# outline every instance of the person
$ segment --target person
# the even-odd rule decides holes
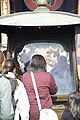
[[[28,71],[23,74],[22,81],[25,87],[29,98],[30,106],[30,120],[39,120],[39,110],[36,97],[33,85],[30,74],[31,70],[34,73],[35,79],[37,86],[38,91],[41,103],[42,108],[52,108],[53,104],[52,101],[50,94],[53,95],[55,95],[57,93],[58,89],[57,84],[56,86],[55,80],[52,74],[48,72],[46,72],[46,62],[43,56],[38,54],[33,56],[32,55],[28,69],[27,69]]]
[[[67,107],[63,112],[61,120],[80,120],[80,92],[74,92],[70,94],[69,93],[68,103]]]
[[[51,72],[56,80],[56,83],[58,87],[58,90],[57,95],[68,94],[74,91],[75,90],[74,81],[72,75],[71,76],[70,66],[67,61],[67,58],[66,57],[62,55],[63,56],[59,56],[58,61],[54,66],[52,70],[51,71]]]
[[[11,89],[11,85],[7,78],[6,78],[2,76],[0,76],[0,120],[13,120],[14,112],[12,102]]]
[[[4,67],[6,68],[5,73],[6,73],[5,76],[7,79],[13,81],[11,80],[16,81],[16,88],[14,94],[14,99],[16,103],[15,109],[15,113],[14,120],[20,120],[18,119],[25,120],[29,120],[29,109],[30,107],[28,97],[24,86],[22,82],[18,79],[16,77],[13,71],[14,71],[15,67],[15,62],[11,59],[9,59],[5,61]],[[25,102],[26,100],[26,104]]]
[[[0,51],[0,65],[1,69],[0,76],[0,120],[13,120],[14,116],[14,113],[12,101],[11,89],[11,85],[7,78],[5,78],[2,74],[2,69],[3,71],[2,65],[4,61],[4,55],[2,51]]]
[[[55,64],[51,72],[51,73],[59,75],[57,76],[64,79],[66,79],[68,77],[69,79],[70,75],[70,67],[67,61],[67,58],[66,57],[62,55],[62,56],[59,57],[58,60],[57,64]]]
[[[16,75],[16,79],[17,78],[20,80],[22,80],[22,74],[24,73],[22,73],[20,65],[18,61],[15,62],[14,74]]]

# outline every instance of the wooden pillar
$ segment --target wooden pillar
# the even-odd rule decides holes
[[[1,0],[1,14],[2,16],[10,14],[10,1],[8,0]]]
[[[78,80],[80,80],[80,64],[78,63],[78,59],[80,56],[78,55],[80,51],[79,52],[80,48],[80,33],[78,34],[77,35],[77,39],[76,43],[77,41],[76,46],[76,51],[77,63],[77,70],[76,71],[78,75]],[[80,16],[80,0],[78,0],[78,16]],[[79,86],[79,81],[78,84],[78,89],[79,87],[78,91],[80,89]]]
[[[78,0],[78,14],[80,17],[80,0]],[[78,34],[78,44],[80,47],[80,34]]]
[[[10,14],[10,0],[0,0],[1,6],[1,16],[5,16],[9,14]],[[2,33],[1,34],[1,43],[2,45],[6,45],[7,43],[7,35]]]
[[[78,0],[78,14],[80,17],[80,0]]]
[[[1,16],[5,16],[10,14],[10,0],[0,0],[0,8]],[[7,46],[7,40],[8,38],[6,34],[1,33],[1,42],[2,46],[8,47]],[[1,50],[2,50],[2,49],[1,48]],[[3,49],[3,51],[4,51],[4,50]]]

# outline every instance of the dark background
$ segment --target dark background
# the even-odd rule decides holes
[[[69,12],[77,14],[78,10],[78,0],[63,0],[63,2],[61,6],[56,10],[60,11]],[[26,5],[24,1],[25,0],[10,0],[10,11],[11,13],[25,11],[30,11],[30,10]],[[54,3],[54,0],[47,0],[49,4],[49,2],[53,3],[51,5],[55,4]]]

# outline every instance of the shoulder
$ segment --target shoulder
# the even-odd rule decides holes
[[[1,96],[6,96],[7,95],[9,97],[8,95],[11,93],[11,85],[9,80],[4,77],[1,77],[0,80],[0,92]],[[3,99],[5,99],[4,97]]]
[[[53,74],[49,72],[45,72],[44,74],[47,78],[54,79],[53,75],[51,75]]]
[[[10,81],[6,78],[3,76],[1,77],[0,75],[0,85],[2,86],[6,86],[4,87],[9,86],[10,86]]]
[[[26,77],[30,76],[30,72],[25,72],[23,75],[23,77],[28,76]]]
[[[44,75],[48,76],[52,76],[53,75],[49,72],[37,72],[37,74],[40,74],[46,76]]]
[[[38,78],[42,78],[40,79],[45,78],[50,79],[54,76],[50,73],[48,72],[34,72],[34,76]],[[23,80],[26,79],[31,79],[31,77],[30,72],[27,72],[23,74]]]
[[[49,72],[38,72],[34,73],[34,74],[37,80],[39,77],[39,79],[43,79],[45,81],[50,82],[52,80],[53,81],[54,80],[53,75]]]
[[[62,119],[60,120],[73,120],[73,117],[69,110],[66,108],[63,113],[62,115]]]
[[[51,72],[45,72],[45,74],[49,76],[53,76]]]
[[[17,80],[19,86],[24,86],[22,81],[18,79]]]
[[[23,82],[18,79],[17,78],[18,86],[19,84],[18,90],[21,91],[24,89],[24,85]]]

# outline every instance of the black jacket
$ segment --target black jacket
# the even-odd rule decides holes
[[[80,120],[80,119],[76,118],[74,118],[70,111],[67,109],[65,109],[62,115],[62,116],[61,120]]]

